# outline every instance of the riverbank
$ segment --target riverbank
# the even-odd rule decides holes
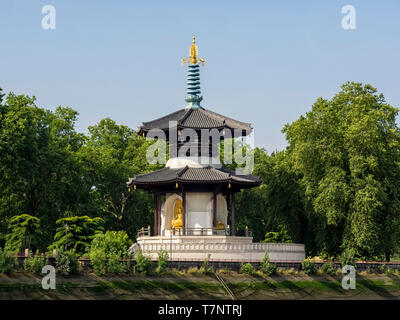
[[[41,286],[42,277],[22,272],[16,272],[12,275],[0,275],[0,300],[40,300],[44,299],[83,300],[151,300],[155,299],[170,300],[187,299],[191,300],[212,299],[218,300],[223,299],[253,300],[308,299],[399,299],[400,293],[400,277],[395,275],[379,274],[357,274],[355,290],[344,290],[341,285],[342,277],[322,275],[308,276],[301,272],[294,275],[276,275],[268,277],[257,274],[252,276],[231,272],[223,273],[217,272],[219,278],[214,274],[191,274],[180,272],[172,272],[162,275],[145,276],[137,275],[121,275],[99,276],[89,273],[82,275],[65,278],[57,276],[55,290],[44,290]],[[226,289],[222,282],[226,284],[230,290]],[[227,291],[231,291],[232,295]]]

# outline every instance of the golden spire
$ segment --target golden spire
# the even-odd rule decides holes
[[[194,64],[201,63],[204,67],[205,61],[205,60],[199,57],[198,56],[198,48],[195,43],[195,38],[193,35],[193,39],[192,44],[189,50],[189,52],[190,56],[181,60],[183,65],[186,63],[190,65],[190,64]]]

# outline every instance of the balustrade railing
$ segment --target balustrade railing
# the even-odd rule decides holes
[[[145,236],[151,236],[151,228],[149,225],[147,228],[143,227],[141,229],[137,230],[137,238]]]
[[[232,235],[231,229],[228,227],[223,229],[219,228],[173,228],[169,231],[171,235],[186,236],[208,236],[221,235],[228,236]],[[137,231],[137,236],[138,238],[146,236],[151,236],[151,227],[150,226],[146,227],[143,227]],[[240,230],[236,231],[235,235],[238,236],[252,237],[252,231],[247,228],[243,229],[245,230]]]
[[[225,229],[209,228],[172,228],[171,232],[172,232],[173,235],[188,236],[203,236],[222,235],[229,235],[229,229],[223,228]]]

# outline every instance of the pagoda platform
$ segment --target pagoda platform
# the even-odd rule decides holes
[[[143,254],[150,256],[152,260],[157,260],[158,254],[161,250],[168,252],[170,261],[185,259],[203,260],[208,258],[214,261],[241,261],[245,262],[252,261],[261,261],[267,251],[270,261],[291,262],[302,262],[305,258],[305,251],[304,244],[290,243],[252,243],[252,237],[237,236],[211,235],[200,236],[202,235],[186,236],[172,235],[170,236],[143,236],[138,238],[136,243],[131,247],[130,252],[132,254],[140,248]]]

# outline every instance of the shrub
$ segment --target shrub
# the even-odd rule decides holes
[[[309,258],[305,259],[304,260],[301,265],[302,265],[302,270],[308,275],[315,274],[317,270],[315,263]]]
[[[31,273],[38,275],[42,275],[42,269],[44,266],[48,264],[48,259],[37,251],[35,255],[31,257],[26,258],[24,261],[24,270]]]
[[[127,251],[132,244],[132,242],[129,237],[125,231],[108,231],[105,233],[97,233],[94,237],[92,242],[90,246],[90,251],[95,250],[102,250],[108,258],[114,255],[118,255],[119,257],[123,257],[127,255]]]
[[[387,269],[386,264],[381,264],[378,268],[378,272],[381,273],[385,273]]]
[[[164,250],[162,250],[158,252],[158,273],[165,273],[169,257],[168,252]]]
[[[26,248],[32,249],[38,246],[40,232],[39,231],[39,218],[27,214],[23,214],[10,218],[8,227],[10,231],[6,236],[7,241],[6,246],[7,250],[12,251],[22,251]]]
[[[74,250],[65,250],[63,247],[56,249],[56,268],[57,272],[58,272],[65,277],[68,277],[69,275],[76,274],[79,272],[79,263],[77,259],[77,256]]]
[[[105,233],[97,233],[94,238],[90,246],[89,255],[94,273],[101,275],[107,273],[124,273],[129,271],[129,262],[121,262],[120,259],[127,256],[127,251],[132,243],[125,231],[108,231]]]
[[[194,275],[198,274],[199,272],[199,271],[198,267],[189,267],[187,270],[187,274]]]
[[[11,254],[0,248],[0,273],[5,274],[7,274],[11,273],[11,272],[17,264],[16,261],[16,257]]]
[[[210,261],[210,254],[208,254],[207,258],[205,258],[203,262],[201,267],[200,268],[200,273],[206,274],[210,274],[214,272],[214,268],[210,265],[209,259]]]
[[[241,263],[240,272],[240,273],[244,274],[253,275],[254,271],[255,271],[253,266],[249,263]]]
[[[141,250],[139,249],[136,254],[136,263],[134,268],[135,272],[137,272],[143,274],[151,274],[152,270],[152,262],[150,258],[150,257],[143,255]]]
[[[395,270],[390,267],[387,267],[385,271],[385,274],[390,275],[395,275]]]
[[[109,257],[107,265],[107,271],[110,273],[118,274],[123,273],[127,273],[129,270],[129,261],[120,261],[121,259],[119,255],[118,254],[114,254]]]
[[[327,262],[329,263],[324,263],[321,268],[323,272],[324,273],[328,275],[334,275],[336,271],[333,263],[331,262]]]
[[[342,253],[341,257],[340,258],[342,267],[344,267],[346,265],[350,265],[355,267],[356,265],[355,261],[356,261],[355,257],[355,253],[354,249],[345,249]]]
[[[56,224],[60,226],[56,229],[56,233],[54,237],[54,243],[48,247],[51,249],[63,247],[67,250],[76,250],[74,251],[80,254],[83,254],[97,233],[101,232],[102,228],[101,223],[103,223],[103,219],[98,217],[94,218],[90,218],[87,216],[75,216],[73,217],[57,219]]]
[[[107,270],[107,262],[105,253],[101,250],[97,249],[98,250],[91,250],[90,255],[90,262],[94,273],[98,274],[96,275],[101,275],[106,274]]]
[[[260,269],[265,275],[269,276],[275,274],[277,270],[277,268],[276,264],[270,262],[268,256],[267,252],[265,252],[265,254],[260,264]]]

